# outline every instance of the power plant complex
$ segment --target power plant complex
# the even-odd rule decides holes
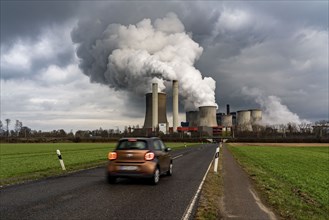
[[[143,127],[148,133],[161,131],[165,134],[175,132],[194,132],[198,131],[205,132],[213,136],[219,135],[223,131],[231,131],[234,126],[241,131],[253,131],[255,125],[260,125],[262,118],[262,112],[260,109],[240,110],[236,112],[230,112],[230,106],[227,104],[226,113],[217,113],[217,106],[200,106],[197,111],[190,111],[186,112],[186,121],[179,123],[178,114],[179,116],[179,88],[178,81],[174,80],[172,83],[172,114],[173,118],[172,127],[169,127],[169,123],[167,119],[167,97],[166,93],[158,92],[158,87],[157,83],[152,83],[152,93],[148,93],[145,95],[146,99],[146,110],[144,123]]]

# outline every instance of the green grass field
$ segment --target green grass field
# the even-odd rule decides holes
[[[0,177],[1,185],[29,179],[36,179],[49,176],[56,175],[63,173],[61,169],[57,155],[55,150],[60,149],[67,171],[71,171],[101,165],[107,162],[107,153],[115,148],[115,143],[69,143],[19,144],[6,144],[0,143],[0,164],[1,170]],[[183,143],[166,143],[167,146],[175,150],[185,147]],[[186,143],[187,146],[195,145],[195,143]]]
[[[329,219],[329,147],[277,147],[255,146],[230,146],[229,149],[251,176],[255,180],[256,186],[267,201],[284,219]]]

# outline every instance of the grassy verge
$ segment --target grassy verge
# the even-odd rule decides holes
[[[214,163],[212,164],[204,183],[200,196],[197,211],[196,209],[195,219],[198,220],[216,220],[221,218],[219,204],[220,206],[220,200],[222,196],[223,192],[222,173],[222,152],[220,152],[218,167],[218,171],[216,174],[214,171]]]
[[[30,180],[62,174],[64,173],[87,168],[104,165],[107,161],[107,153],[115,148],[115,143],[54,143],[40,144],[36,143],[30,144],[25,143],[23,144],[4,144],[0,143],[0,165],[1,169],[0,178],[0,185],[12,184],[26,180]],[[60,149],[67,171],[62,172],[56,152],[57,149]],[[166,145],[174,150],[180,149],[185,147],[185,143],[166,143]],[[187,143],[186,146],[191,146],[196,145],[196,143]]]
[[[238,147],[229,146],[230,150],[240,163],[246,170],[254,181],[258,190],[266,200],[277,212],[283,219],[328,219],[329,207],[329,147],[277,147],[255,146],[242,146]]]

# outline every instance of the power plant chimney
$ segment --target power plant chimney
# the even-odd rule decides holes
[[[173,91],[173,131],[176,132],[177,132],[178,122],[178,111],[179,113],[178,106],[178,82],[177,80],[173,80],[173,85],[172,83]]]
[[[152,130],[156,131],[156,130],[158,126],[158,85],[157,83],[153,83],[152,86]]]
[[[227,111],[227,115],[230,115],[230,105],[228,104],[226,105]]]

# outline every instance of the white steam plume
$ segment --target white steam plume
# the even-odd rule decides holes
[[[77,55],[80,59],[80,67],[86,75],[90,77],[91,81],[108,85],[114,89],[128,91],[141,96],[151,91],[151,83],[156,81],[159,85],[159,90],[162,91],[171,85],[167,80],[178,80],[180,84],[180,95],[183,99],[184,105],[186,110],[190,110],[195,109],[200,106],[204,106],[208,105],[217,106],[215,102],[215,81],[209,77],[202,77],[201,73],[193,66],[195,61],[199,58],[203,50],[197,43],[192,40],[190,35],[184,31],[184,26],[174,13],[170,13],[162,19],[157,19],[152,23],[150,19],[144,19],[135,25],[105,24],[100,21],[80,21],[78,25],[72,32],[72,41],[78,44]]]
[[[287,106],[282,104],[280,98],[276,96],[264,96],[260,90],[256,88],[252,88],[252,89],[246,87],[242,87],[242,94],[246,95],[250,97],[255,98],[255,102],[259,104],[260,105],[262,110],[263,110],[262,123],[268,125],[276,125],[292,123],[297,124],[306,123],[310,123],[309,121],[302,119],[301,120],[297,114],[290,111]]]

